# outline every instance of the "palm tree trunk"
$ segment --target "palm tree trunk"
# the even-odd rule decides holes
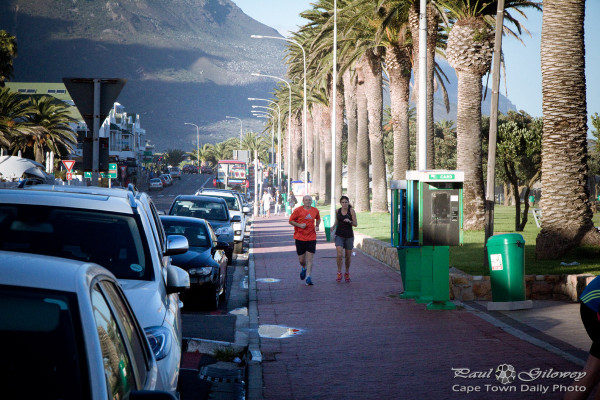
[[[350,200],[351,204],[354,204],[356,197],[356,181],[355,176],[356,168],[357,129],[357,109],[356,88],[357,82],[355,73],[348,69],[343,75],[344,87],[345,113],[347,124],[348,137],[347,160],[347,191],[346,193]]]
[[[321,199],[328,203],[331,196],[331,182],[332,160],[332,147],[331,124],[331,108],[320,103],[318,106],[321,110],[322,129],[321,133],[323,138],[322,143],[322,152],[324,155],[324,163],[321,167],[325,174],[323,180],[323,174],[322,176],[324,187],[323,196]]]
[[[342,194],[342,145],[344,126],[344,100],[343,89],[344,91],[342,80],[338,84],[337,88],[336,111],[335,109],[336,117],[336,133],[335,131],[336,139],[336,145],[335,150],[336,154],[335,187],[334,202],[335,204]]]
[[[312,115],[309,110],[307,117],[307,151],[308,149],[307,156],[307,165],[310,172],[309,176],[309,180],[313,180],[312,178],[316,171],[314,167],[314,123]]]
[[[294,180],[298,179],[300,175],[300,160],[302,160],[302,149],[301,145],[302,141],[302,128],[301,115],[297,114],[292,120],[292,129],[293,133],[292,138],[292,156],[293,162],[292,175]]]
[[[386,48],[385,58],[389,80],[391,115],[394,142],[393,161],[393,179],[398,180],[405,180],[406,172],[410,167],[409,119],[409,90],[411,70],[409,49],[402,47],[391,46]]]
[[[368,127],[367,98],[366,98],[363,68],[364,70],[362,58],[357,64],[357,88],[356,92],[357,106],[357,133],[355,177],[356,181],[355,193],[356,197],[355,204],[355,208],[357,212],[370,211],[369,174],[369,150]]]
[[[430,2],[427,6],[427,70],[427,98],[426,102],[427,116],[426,136],[427,144],[426,149],[427,161],[426,163],[427,169],[433,169],[435,160],[434,131],[434,76],[435,56],[437,44],[437,34],[439,23],[438,13]]]
[[[313,191],[320,197],[321,193],[321,189],[320,185],[321,181],[321,141],[319,133],[319,119],[318,114],[315,114],[314,121],[315,133],[313,138],[315,151],[314,160],[314,168]]]
[[[481,110],[482,86],[480,74],[462,70],[458,70],[458,100],[457,123],[457,169],[464,171],[463,203],[464,213],[464,230],[483,230],[485,225],[484,214],[484,190],[482,166],[482,151],[480,134],[481,130]]]
[[[545,0],[542,24],[541,55],[543,107],[542,170],[542,197],[540,202],[543,214],[542,227],[536,241],[536,257],[542,259],[554,259],[559,257],[571,248],[581,244],[600,246],[600,235],[594,227],[586,182],[588,171],[587,162],[587,122],[584,31],[585,0],[567,2],[555,0]]]
[[[371,211],[376,212],[388,212],[387,191],[386,166],[384,152],[382,124],[383,111],[382,74],[381,57],[369,49],[365,54],[366,65],[365,72],[365,91],[367,95],[368,125],[371,153],[372,175],[372,192],[373,202]]]

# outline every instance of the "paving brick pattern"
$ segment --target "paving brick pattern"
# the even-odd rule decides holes
[[[313,272],[314,286],[307,286],[300,279],[291,226],[287,222],[287,217],[256,218],[254,224],[253,247],[256,278],[278,278],[278,283],[257,282],[259,323],[281,325],[302,330],[301,334],[282,339],[262,338],[264,399],[560,399],[564,394],[555,385],[569,386],[571,379],[539,378],[530,382],[517,380],[508,386],[499,383],[492,372],[489,378],[456,378],[451,368],[468,368],[472,372],[488,373],[502,363],[513,365],[517,373],[538,369],[542,372],[581,371],[580,367],[554,354],[515,337],[464,309],[449,311],[427,311],[424,305],[398,298],[402,286],[400,274],[357,250],[351,266],[352,283],[336,282],[335,246],[326,242],[323,232],[319,233]],[[468,394],[456,390],[470,386],[481,391]]]

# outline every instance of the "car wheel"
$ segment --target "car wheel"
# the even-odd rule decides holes
[[[208,298],[207,299],[207,304],[210,310],[217,310],[219,306],[220,296],[220,291],[218,285],[210,285],[210,288],[207,293]]]
[[[243,252],[243,241],[239,241],[241,242],[236,242],[234,245],[234,253],[237,254],[242,254]]]

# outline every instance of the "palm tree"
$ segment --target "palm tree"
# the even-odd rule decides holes
[[[464,171],[463,203],[464,207],[464,230],[482,230],[484,226],[485,202],[482,166],[481,119],[482,76],[489,71],[492,59],[493,49],[495,15],[498,9],[495,2],[483,3],[466,0],[437,0],[437,4],[446,10],[449,17],[455,20],[449,33],[446,54],[448,62],[456,71],[458,78],[457,144],[457,169]],[[508,9],[533,7],[540,9],[539,4],[524,0],[506,0],[504,18],[515,25],[520,33],[522,29],[522,25],[509,14]],[[505,32],[516,36],[516,34],[503,26]]]
[[[348,139],[347,148],[347,195],[353,203],[356,199],[356,159],[357,137],[357,103],[356,92],[357,80],[355,71],[349,68],[342,74],[344,85],[344,94],[345,114],[347,122]]]
[[[70,106],[49,96],[43,96],[39,98],[32,97],[30,102],[31,110],[25,120],[25,124],[30,128],[29,132],[15,137],[10,147],[14,155],[21,151],[25,157],[33,157],[37,162],[44,163],[46,152],[52,151],[60,158],[68,156],[76,145],[77,141],[76,135],[69,124],[78,122],[70,114]]]
[[[25,123],[26,117],[32,112],[30,103],[27,98],[22,97],[16,93],[10,92],[8,88],[0,88],[0,145],[9,148],[13,137],[21,135],[25,132],[29,132],[30,128]]]
[[[13,60],[17,55],[17,45],[16,38],[4,30],[0,30],[0,87],[4,87],[4,82],[8,80],[12,77],[13,73]]]
[[[542,167],[542,192],[541,206],[543,214],[542,229],[536,240],[536,257],[542,259],[556,259],[572,247],[584,244],[596,246],[600,245],[600,236],[593,224],[588,189],[586,184],[588,171],[586,162],[587,154],[587,123],[584,32],[585,0],[565,2],[556,0],[545,0],[542,24],[541,53],[542,85],[543,100]]]

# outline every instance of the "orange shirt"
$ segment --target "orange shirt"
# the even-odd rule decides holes
[[[308,211],[302,205],[294,210],[289,219],[290,222],[303,223],[307,224],[304,229],[294,226],[294,239],[305,241],[309,241],[316,240],[315,221],[320,221],[320,216],[318,208],[311,207]]]

